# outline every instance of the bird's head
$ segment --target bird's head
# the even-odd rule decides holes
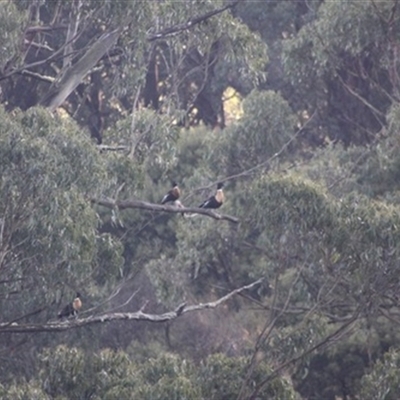
[[[222,189],[224,186],[225,185],[221,182],[220,181],[217,185],[217,189]]]
[[[175,181],[172,182],[172,187],[174,187],[178,186],[177,182]]]
[[[80,292],[77,292],[76,294],[76,298],[81,298],[81,296]]]

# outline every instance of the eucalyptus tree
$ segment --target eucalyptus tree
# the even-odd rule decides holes
[[[354,143],[363,144],[373,141],[386,124],[385,117],[391,105],[399,102],[398,85],[397,42],[400,30],[399,21],[399,10],[397,0],[385,2],[369,1],[349,1],[324,2],[316,9],[313,20],[303,25],[296,35],[284,41],[283,61],[288,78],[297,96],[297,109],[319,110],[319,118],[312,132],[316,139],[322,136],[341,141],[346,144]]]
[[[267,61],[266,47],[256,34],[251,33],[245,25],[233,17],[230,11],[237,3],[186,1],[146,2],[138,1],[118,2],[100,1],[40,2],[32,0],[3,3],[0,9],[1,16],[4,20],[11,16],[2,27],[3,41],[8,42],[1,55],[1,76],[3,100],[9,110],[18,107],[25,109],[38,104],[44,105],[52,110],[62,105],[71,116],[90,129],[92,136],[101,142],[103,129],[113,124],[122,115],[130,112],[137,107],[139,101],[144,105],[164,113],[172,113],[184,125],[202,121],[209,125],[224,125],[223,92],[230,84],[243,80],[251,87],[264,77],[263,68]]]
[[[71,121],[54,118],[45,109],[33,108],[28,112],[15,111],[11,114],[1,110],[1,141],[0,230],[0,275],[1,289],[0,308],[3,322],[32,321],[43,323],[55,318],[57,309],[63,302],[71,300],[76,291],[86,288],[85,298],[92,290],[95,294],[99,288],[113,284],[120,274],[122,263],[122,247],[118,240],[105,233],[98,232],[98,216],[89,199],[112,187],[112,182],[98,152],[91,144],[88,138],[82,137],[80,129]],[[1,342],[6,353],[15,346],[19,339],[11,336]],[[13,372],[9,365],[18,365],[10,359],[2,364],[3,371]]]
[[[127,353],[105,349],[96,354],[86,354],[82,349],[59,346],[51,351],[47,350],[39,355],[40,372],[37,380],[26,381],[0,387],[0,393],[4,399],[36,399],[59,398],[102,399],[113,400],[135,398],[167,400],[173,398],[187,398],[198,400],[206,398],[212,400],[235,398],[238,394],[246,362],[246,357],[235,359],[219,354],[209,357],[198,365],[179,356],[161,352],[147,357],[141,361],[134,361]],[[296,400],[296,394],[289,379],[279,377],[275,379],[261,392],[261,396],[290,400]],[[270,370],[267,364],[263,363],[257,367],[255,376],[251,383],[255,384]]]
[[[0,119],[0,307],[4,328],[19,334],[3,333],[1,373],[11,381],[25,373],[32,385],[6,384],[14,396],[76,396],[75,389],[104,398],[119,398],[131,390],[139,397],[162,398],[176,396],[219,398],[222,390],[239,399],[273,396],[294,399],[293,384],[305,397],[323,397],[329,370],[337,371],[329,396],[356,396],[361,375],[389,346],[399,344],[393,328],[397,322],[398,264],[399,247],[398,148],[399,109],[397,105],[395,51],[397,2],[272,2],[256,4],[256,8],[286,17],[276,31],[264,29],[264,40],[285,32],[283,61],[295,92],[250,91],[265,75],[266,45],[231,13],[237,3],[199,2],[57,2],[18,1],[0,3],[0,35],[7,40],[0,51],[2,100]],[[175,309],[160,316],[168,322],[166,346],[180,355],[147,356],[153,350],[149,337],[157,341],[156,350],[164,347],[156,334],[146,335],[135,325],[116,325],[99,333],[92,328],[61,336],[67,347],[54,347],[55,337],[34,335],[29,339],[18,336],[26,323],[33,333],[41,324],[69,331],[84,323],[86,317],[60,326],[52,324],[59,307],[84,288],[84,308],[104,309],[124,306],[123,310],[140,309],[133,317],[155,322],[142,310],[151,298],[151,309]],[[225,182],[227,200],[220,210],[229,216],[179,215],[180,210],[163,209],[158,204],[170,180],[179,180],[184,207],[197,206],[219,180]],[[247,94],[241,119],[223,132],[201,128],[181,134],[178,128],[203,121],[207,125],[223,124],[222,94],[229,85]],[[346,143],[368,141],[383,125],[381,141],[365,149],[328,146],[311,154],[298,143],[305,130],[294,116],[296,111],[307,122],[315,108],[320,114],[305,127],[315,136],[339,138]],[[265,284],[238,292],[244,299],[234,299],[215,320],[204,317],[174,324],[186,311],[186,302],[203,302],[203,308],[212,308],[220,297],[263,276]],[[140,341],[142,355],[96,351],[100,345],[129,348],[135,339]],[[395,351],[364,379],[368,387],[378,380],[386,363],[397,363]],[[96,147],[79,129],[74,119],[88,126],[99,141],[103,132],[108,142]],[[127,304],[106,301],[119,290],[129,292]],[[392,381],[389,373],[378,389],[389,390]],[[202,365],[199,371],[184,357],[188,353]],[[345,366],[356,366],[359,373],[345,376]],[[135,299],[138,279],[144,296]],[[70,388],[77,374],[81,388]],[[118,319],[130,319],[132,314],[119,313]],[[208,354],[219,351],[227,352],[231,357]],[[105,318],[86,319],[104,325]],[[345,378],[355,387],[337,384]],[[279,378],[290,373],[293,383]],[[321,372],[321,362],[330,365]],[[78,338],[76,347],[68,346]]]

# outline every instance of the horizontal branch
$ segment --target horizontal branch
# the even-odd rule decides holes
[[[20,75],[24,75],[29,76],[47,83],[54,83],[55,79],[53,77],[49,76],[42,75],[38,73],[36,73],[32,71],[26,70],[22,70]]]
[[[124,145],[118,145],[114,146],[106,145],[98,145],[97,147],[99,148],[100,152],[105,151],[124,151],[129,149],[129,147]]]
[[[121,210],[126,209],[141,209],[158,212],[177,213],[199,214],[207,216],[217,220],[225,220],[229,221],[233,223],[238,223],[239,221],[236,217],[220,214],[208,209],[188,207],[176,207],[172,206],[155,204],[142,201],[138,200],[126,200],[116,201],[112,199],[104,198],[100,199],[92,199],[93,203],[112,209],[117,208]]]
[[[161,323],[174,320],[182,315],[191,312],[216,308],[234,296],[261,283],[263,279],[262,278],[250,284],[243,286],[232,291],[214,302],[205,303],[201,303],[197,305],[188,306],[184,303],[179,306],[173,311],[168,312],[161,314],[151,314],[145,313],[141,310],[131,313],[108,313],[96,316],[92,316],[85,318],[70,319],[65,321],[50,322],[46,324],[30,324],[4,323],[0,324],[0,333],[27,333],[50,332],[60,332],[95,324],[114,321],[145,321],[157,323]]]

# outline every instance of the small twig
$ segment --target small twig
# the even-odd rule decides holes
[[[140,309],[139,312],[143,312],[147,305],[148,305],[149,301],[147,300],[146,300]]]
[[[119,194],[121,191],[125,186],[125,182],[123,182],[117,189],[115,193],[114,198],[118,198]]]
[[[108,298],[101,303],[84,311],[80,313],[80,315],[90,313],[98,309],[103,306],[103,305],[108,303],[119,294],[122,288],[122,283]]]
[[[135,290],[129,298],[124,303],[117,306],[107,311],[109,312],[113,312],[129,304],[131,301],[136,295],[140,290],[140,288],[136,290]],[[143,311],[142,307],[140,310],[141,311]]]

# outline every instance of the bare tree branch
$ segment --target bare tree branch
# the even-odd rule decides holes
[[[121,32],[121,27],[113,31],[103,34],[89,50],[71,67],[66,70],[60,81],[55,83],[41,103],[52,111],[63,103],[66,98],[72,93],[86,75],[109,50],[116,42]]]
[[[150,203],[138,200],[126,200],[116,201],[112,199],[104,198],[102,199],[92,199],[91,201],[96,204],[112,209],[117,208],[121,210],[126,209],[141,209],[158,212],[179,213],[183,214],[186,213],[195,214],[199,214],[207,216],[217,220],[226,220],[233,223],[237,223],[240,221],[235,217],[231,216],[217,213],[213,211],[207,209],[188,207],[175,207],[166,205],[162,205]]]
[[[355,97],[367,107],[375,114],[376,114],[375,116],[379,122],[383,125],[381,121],[376,117],[377,114],[378,115],[384,119],[386,118],[386,114],[382,112],[375,107],[363,97],[360,95],[354,90],[342,79],[340,75],[338,75],[339,80],[343,87],[351,94]]]
[[[98,147],[100,151],[124,151],[129,150],[129,147],[124,145],[118,145],[114,146],[106,145],[100,145],[96,146]]]
[[[23,70],[19,73],[22,75],[24,75],[29,76],[47,83],[54,83],[55,80],[56,79],[50,76],[45,76],[35,72],[27,70]]]
[[[130,313],[107,313],[96,316],[92,316],[85,318],[71,319],[67,321],[62,321],[50,322],[46,324],[32,324],[0,323],[0,333],[26,333],[49,332],[60,332],[95,324],[114,321],[145,321],[159,323],[173,320],[187,313],[209,309],[214,309],[245,290],[251,289],[262,282],[262,278],[250,284],[243,286],[232,291],[226,295],[213,302],[205,303],[201,303],[196,305],[188,306],[184,303],[178,306],[174,311],[170,311],[162,314],[152,314],[144,313],[142,309],[136,312]]]
[[[148,36],[147,40],[151,42],[180,32],[191,28],[195,25],[205,21],[210,18],[227,10],[233,8],[238,4],[239,4],[240,0],[237,0],[220,8],[190,19],[185,23],[176,25],[162,30],[152,35]]]

